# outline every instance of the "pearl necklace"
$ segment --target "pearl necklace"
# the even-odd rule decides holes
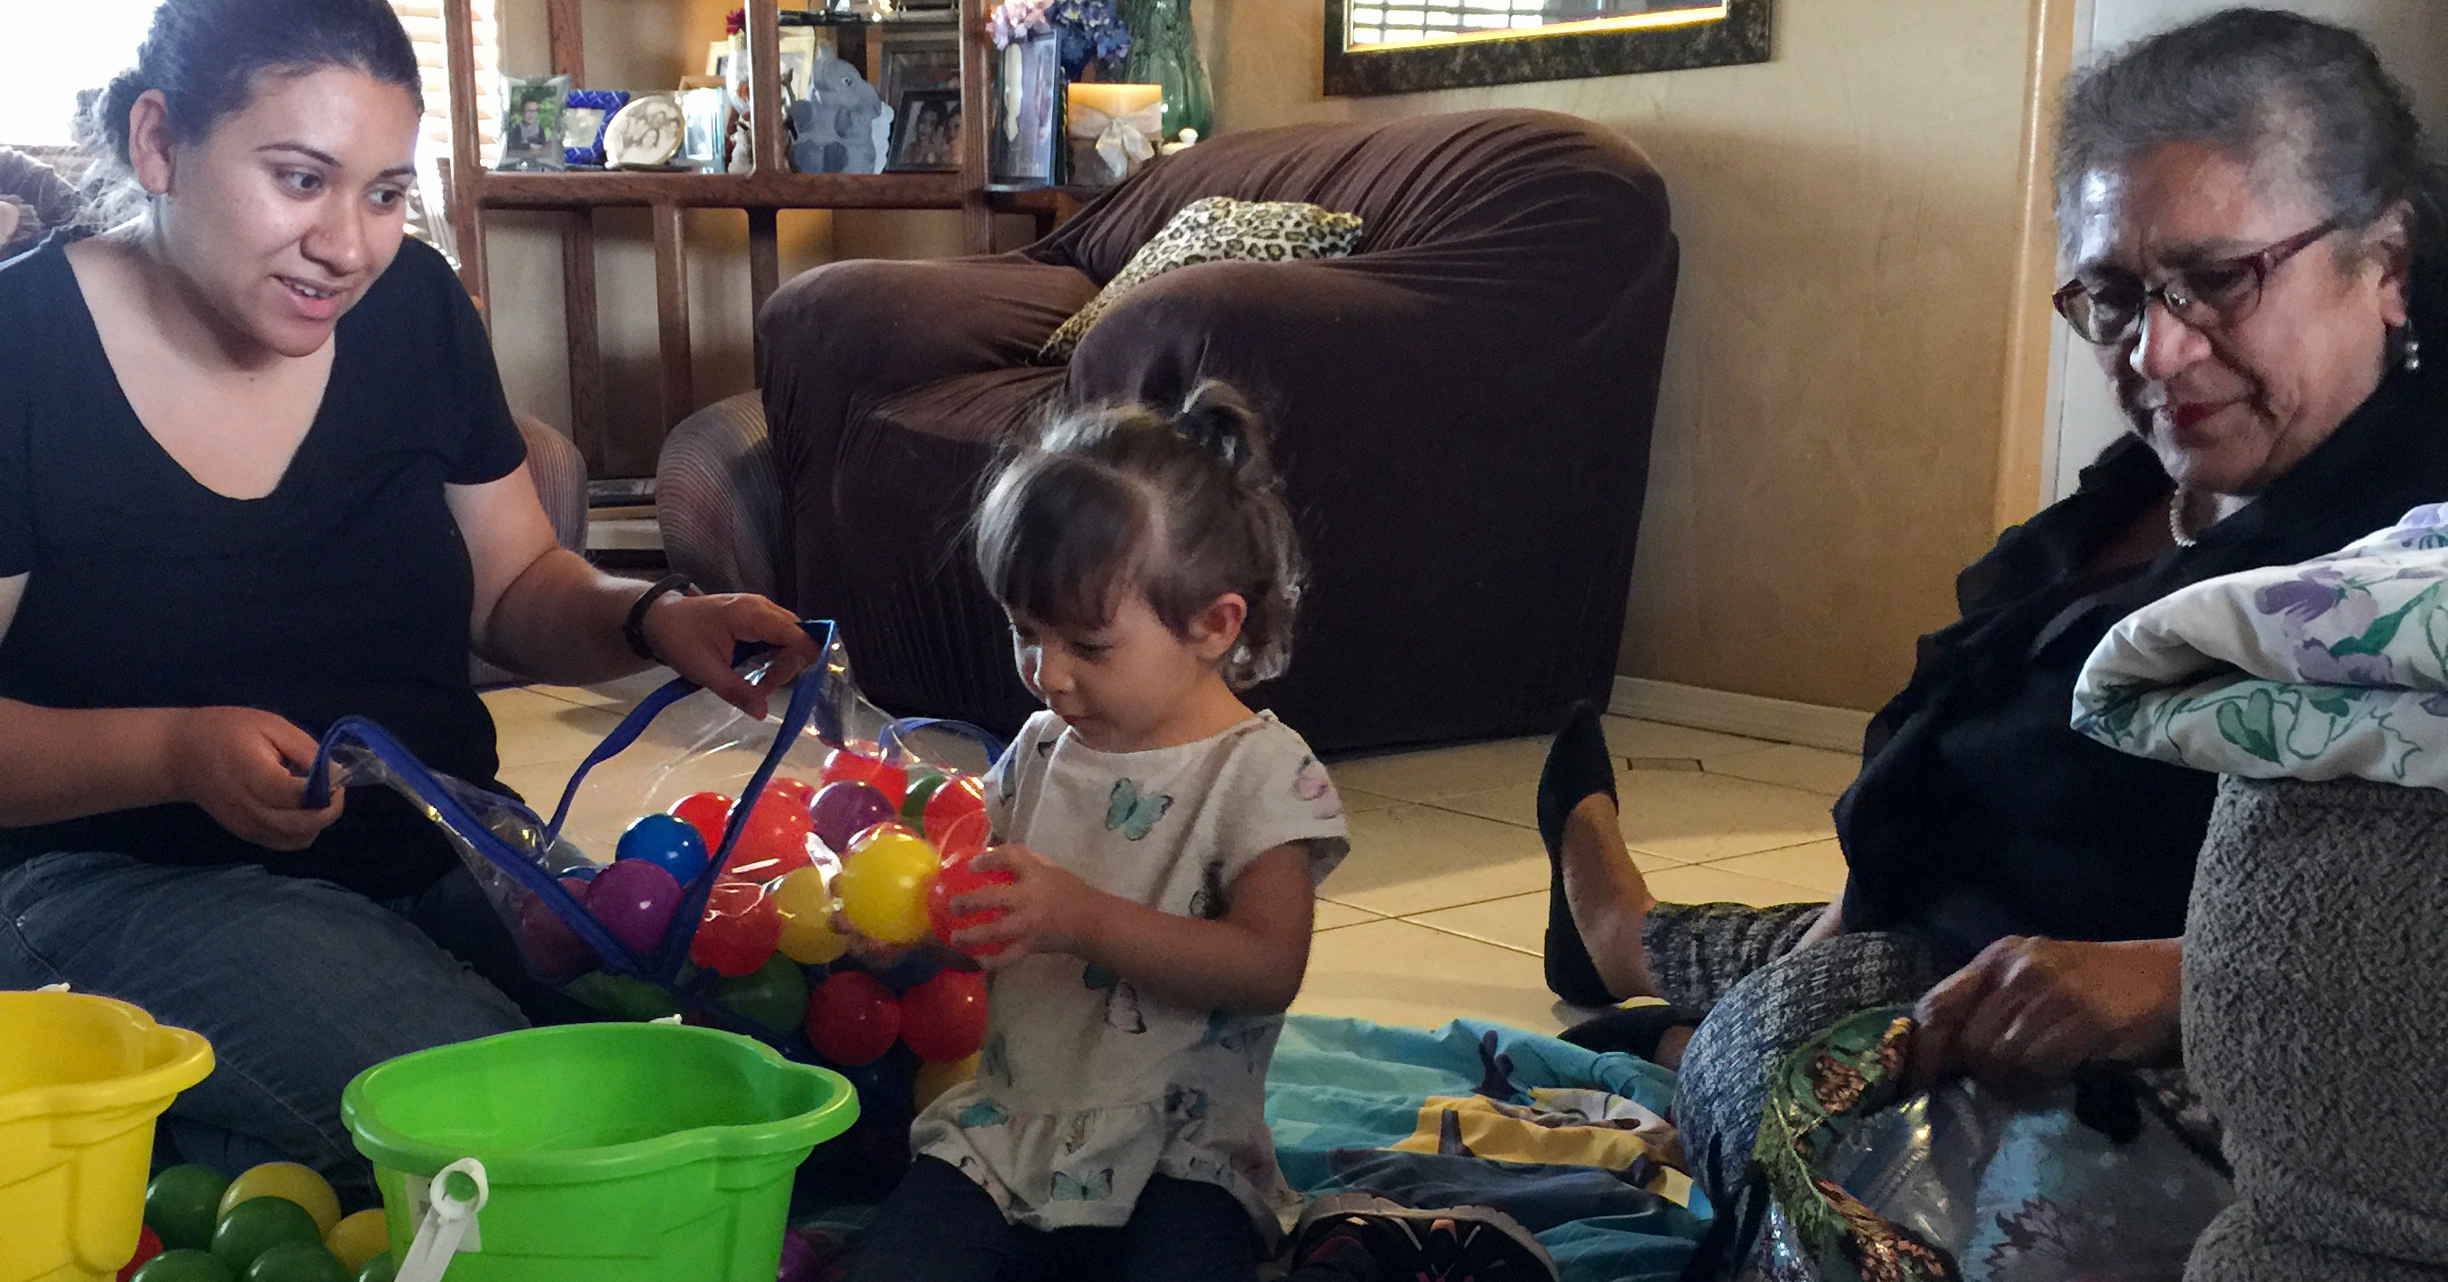
[[[2168,508],[2168,522],[2170,535],[2176,547],[2181,549],[2196,546],[2197,539],[2188,535],[2184,529],[2183,512],[2188,491],[2180,485],[2172,493]]]

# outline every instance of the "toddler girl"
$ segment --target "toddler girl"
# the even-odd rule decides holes
[[[1256,418],[1226,391],[1209,384],[1173,417],[1135,406],[1095,409],[1056,421],[994,474],[975,519],[979,568],[1010,617],[1019,674],[1047,709],[1030,718],[986,782],[997,845],[977,865],[1009,871],[1013,883],[969,894],[955,909],[1005,913],[954,938],[990,970],[990,1027],[974,1081],[943,1094],[914,1123],[914,1167],[887,1203],[861,1257],[858,1279],[1254,1278],[1258,1250],[1280,1240],[1282,1211],[1297,1204],[1279,1174],[1263,1112],[1263,1083],[1284,1012],[1303,981],[1316,885],[1348,849],[1340,799],[1299,735],[1235,694],[1285,667],[1301,571],[1294,530]]]

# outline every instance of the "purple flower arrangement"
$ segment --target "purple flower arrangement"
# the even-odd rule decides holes
[[[1066,79],[1080,80],[1092,64],[1110,68],[1119,66],[1131,47],[1131,34],[1112,0],[1006,0],[991,12],[990,23],[997,48],[1053,31],[1060,39],[1060,58]]]

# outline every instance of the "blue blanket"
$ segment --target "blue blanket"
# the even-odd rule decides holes
[[[1268,1114],[1285,1178],[1306,1197],[1347,1188],[1354,1163],[1332,1157],[1336,1150],[1381,1149],[1415,1132],[1426,1097],[1469,1095],[1484,1077],[1480,1039],[1492,1031],[1517,1088],[1582,1087],[1604,1089],[1664,1114],[1675,1090],[1673,1074],[1627,1054],[1597,1054],[1548,1037],[1477,1021],[1457,1021],[1435,1030],[1380,1025],[1356,1019],[1292,1016],[1277,1047],[1268,1081]],[[1676,1278],[1709,1220],[1705,1199],[1695,1190],[1689,1210],[1652,1198],[1635,1198],[1636,1210],[1531,1226],[1556,1260],[1564,1282],[1605,1282]],[[1585,1179],[1620,1185],[1612,1176],[1557,1171],[1559,1186]]]

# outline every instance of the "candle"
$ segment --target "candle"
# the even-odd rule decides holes
[[[1153,157],[1161,127],[1162,85],[1088,82],[1067,85],[1070,180],[1075,186],[1106,187],[1127,178],[1140,162]],[[1145,124],[1131,118],[1145,114]]]
[[[1157,84],[1082,82],[1068,85],[1068,101],[1074,106],[1086,106],[1116,117],[1125,115],[1162,100],[1162,86]]]

